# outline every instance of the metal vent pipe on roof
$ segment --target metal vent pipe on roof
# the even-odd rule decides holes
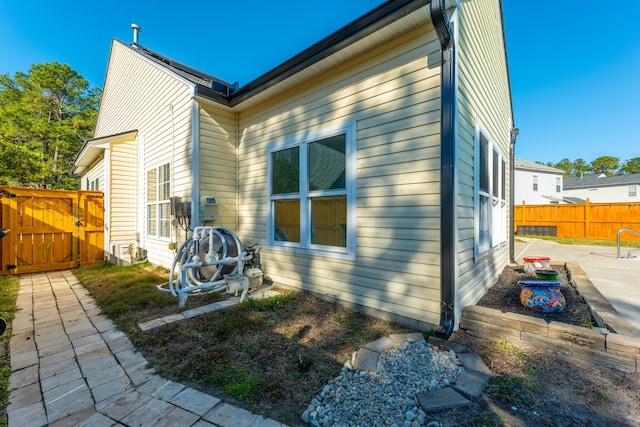
[[[141,27],[134,23],[130,25],[133,30],[133,44],[137,45],[138,43],[138,33],[142,31]]]

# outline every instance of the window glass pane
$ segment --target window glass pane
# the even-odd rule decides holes
[[[157,235],[157,205],[148,205],[147,214],[147,235]]]
[[[488,168],[489,152],[489,143],[485,136],[480,133],[480,162],[479,166],[480,170],[480,190],[489,193],[489,172]]]
[[[159,196],[159,200],[168,200],[170,197],[170,168],[169,164],[164,164],[159,169],[159,174],[161,182],[160,181]]]
[[[346,138],[344,134],[317,141],[309,144],[308,156],[309,158],[308,175],[308,181],[309,191],[336,189],[345,189],[345,160]]]
[[[272,153],[272,194],[276,194],[299,193],[299,147],[293,147],[288,149],[282,150]]]
[[[502,200],[506,200],[506,163],[504,159],[502,159],[501,162],[501,198]]]
[[[297,198],[292,200],[278,200],[274,202],[275,222],[273,232],[274,240],[279,241],[300,242],[300,202]]]
[[[170,237],[170,204],[164,203],[159,205],[160,220],[159,218],[160,224],[159,235],[162,237]]]
[[[346,196],[341,196],[321,197],[311,198],[311,205],[312,231],[311,242],[314,244],[332,246],[346,247],[347,207]]]
[[[533,178],[533,191],[538,191],[538,177],[534,175]]]
[[[147,202],[157,201],[157,171],[154,169],[147,172]]]
[[[499,171],[500,173],[499,164],[499,156],[498,152],[494,150],[493,152],[492,179],[492,193],[495,198],[497,198],[499,194]]]
[[[479,248],[480,252],[489,249],[491,234],[490,213],[489,209],[490,209],[491,204],[488,197],[480,195],[479,212]]]
[[[631,185],[630,187],[629,185],[629,197],[635,197],[637,194],[637,187],[635,185]]]

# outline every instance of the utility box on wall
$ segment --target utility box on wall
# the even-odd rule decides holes
[[[218,205],[216,197],[206,196],[200,196],[200,221],[205,222],[216,221],[219,215],[218,210]]]
[[[170,197],[170,203],[171,215],[178,216],[187,217],[191,217],[191,200],[185,199],[178,196]]]

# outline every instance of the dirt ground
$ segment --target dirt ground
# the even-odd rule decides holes
[[[613,370],[598,369],[579,361],[534,348],[521,348],[505,340],[493,342],[479,340],[459,332],[451,339],[466,345],[469,351],[478,353],[495,375],[478,401],[468,407],[447,411],[430,417],[445,426],[640,426],[640,374],[628,374]],[[565,267],[556,265],[552,267],[560,272],[561,289],[567,301],[567,308],[563,313],[542,314],[523,307],[519,300],[518,280],[530,277],[519,268],[507,267],[501,275],[499,281],[477,305],[489,307],[576,325],[592,325],[593,319],[587,305],[568,281],[568,272]]]
[[[521,266],[517,267],[507,266],[501,274],[498,281],[480,301],[477,305],[490,308],[499,309],[504,312],[510,312],[542,318],[549,322],[554,321],[582,326],[590,325],[595,327],[595,322],[586,303],[570,282],[570,273],[564,265],[551,265],[559,274],[558,280],[561,284],[560,289],[566,300],[566,306],[564,311],[557,313],[546,313],[536,312],[523,306],[520,300],[520,287],[516,285],[519,280],[531,279],[533,275],[524,272]]]
[[[295,427],[302,425],[300,416],[311,400],[330,379],[338,375],[343,364],[361,346],[382,336],[409,331],[399,325],[360,314],[305,293],[293,293],[260,302],[247,303],[211,313],[165,328],[143,333],[135,325],[139,322],[175,312],[178,304],[173,300],[159,308],[150,303],[158,294],[150,280],[149,295],[142,299],[141,278],[136,275],[129,280],[135,285],[140,301],[124,294],[129,304],[123,310],[113,306],[108,312],[160,374]],[[640,426],[640,375],[602,370],[537,349],[519,348],[506,341],[491,342],[474,340],[459,331],[453,338],[481,356],[495,375],[480,399],[467,407],[429,415],[427,421],[437,421],[446,426]],[[520,306],[516,281],[527,276],[516,269],[507,268],[480,304],[535,316],[543,316]],[[586,305],[568,283],[565,270],[560,279],[569,308],[563,313],[544,315],[547,319],[582,325],[592,321]],[[96,284],[84,283],[101,306],[116,292],[125,292],[124,279],[118,279],[119,286],[102,290],[104,274],[100,274]],[[193,298],[192,304],[204,304],[208,300]]]

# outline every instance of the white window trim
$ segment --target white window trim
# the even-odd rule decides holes
[[[269,145],[266,152],[267,162],[266,180],[267,184],[267,246],[271,249],[277,249],[301,254],[328,257],[354,261],[356,257],[356,128],[354,120],[344,124],[327,128],[317,131],[297,135],[289,139],[274,143]],[[345,133],[345,180],[347,204],[347,222],[346,247],[338,247],[319,245],[310,243],[310,236],[309,223],[311,204],[302,202],[313,196],[308,194],[307,187],[307,176],[308,166],[306,160],[300,162],[300,178],[299,183],[301,191],[293,195],[279,195],[277,199],[284,199],[291,198],[300,199],[300,243],[296,242],[276,241],[273,234],[272,225],[274,221],[274,215],[271,178],[272,174],[272,153],[285,149],[300,146],[300,159],[307,159],[307,148],[309,143]],[[328,195],[331,191],[322,192]]]
[[[493,196],[493,154],[496,150],[499,156],[498,162],[504,160],[508,165],[508,158],[501,149],[495,142],[489,133],[479,120],[476,123],[474,141],[474,254],[477,259],[482,258],[494,248],[506,242],[506,234],[507,221],[506,214],[507,200],[501,200],[502,194],[501,188],[506,185],[507,180],[507,176],[502,176],[502,173],[498,172],[498,197]],[[489,182],[489,188],[486,195],[490,200],[489,216],[488,221],[491,227],[491,233],[488,248],[480,247],[480,146],[481,142],[480,137],[481,133],[488,141]],[[494,217],[496,210],[501,218],[496,230],[494,224]],[[509,193],[505,191],[505,198]]]
[[[163,200],[157,200],[154,202],[148,202],[148,172],[154,170],[158,171],[161,166],[169,165],[170,183],[169,196],[173,195],[173,166],[171,161],[163,161],[165,162],[160,162],[151,167],[148,167],[144,172],[144,229],[146,238],[161,241],[169,242],[171,239],[171,226],[169,230],[169,236],[161,236],[157,233],[160,226],[160,210],[159,206],[163,204],[170,204],[169,199]],[[156,221],[157,221],[156,228],[157,226],[156,234],[149,234],[148,213],[148,207],[153,204],[157,206],[156,213],[157,216]]]
[[[638,192],[637,191],[637,186],[635,185],[629,185],[628,190],[628,197],[637,197]]]

